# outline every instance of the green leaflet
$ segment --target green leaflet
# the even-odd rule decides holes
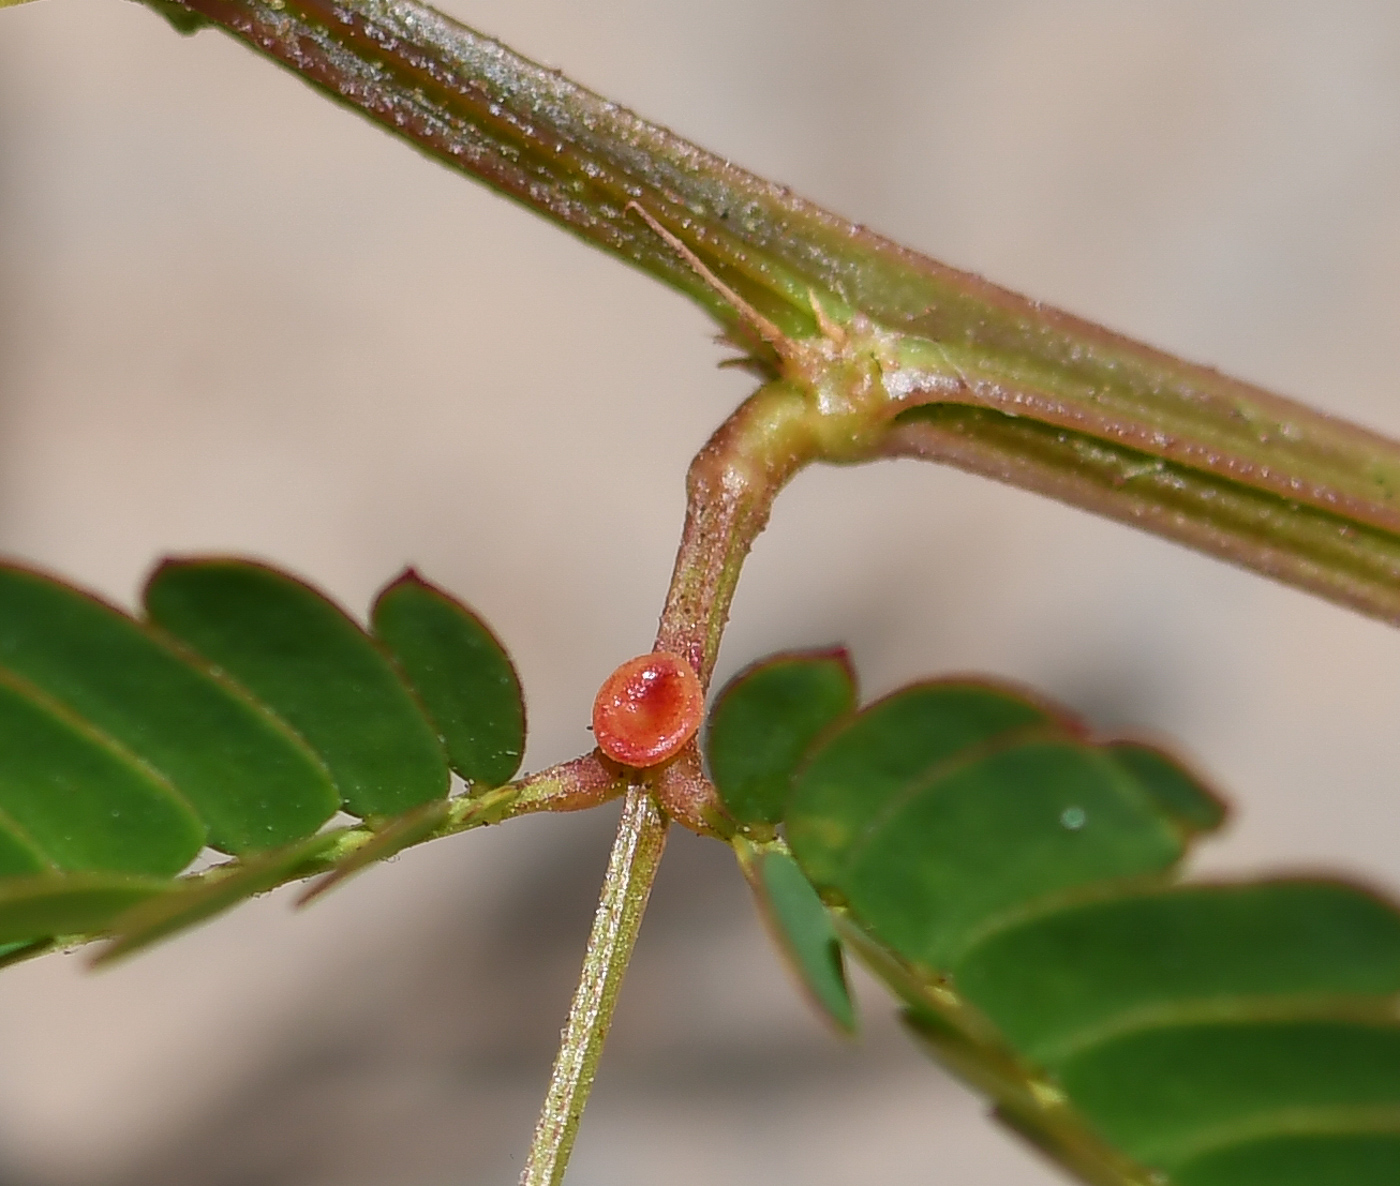
[[[705,747],[712,778],[730,814],[739,824],[777,824],[783,817],[792,773],[815,737],[835,720],[854,711],[857,697],[854,673],[845,649],[773,655],[739,674],[723,689],[710,713]]]
[[[204,28],[211,26],[212,22],[190,10],[176,0],[138,0],[163,18],[178,32],[185,35],[190,35]],[[11,3],[23,3],[27,0],[4,0]]]
[[[1134,1022],[1187,1016],[1244,999],[1261,1009],[1265,1004],[1400,995],[1400,913],[1370,894],[1339,882],[1279,880],[1238,884],[1179,885],[1152,891],[1056,902],[988,934],[950,969],[960,992],[976,1002],[1021,1052],[1042,1063],[1102,1032]]]
[[[95,964],[112,962],[203,921],[255,895],[269,891],[295,875],[337,842],[340,832],[323,832],[284,847],[251,857],[210,872],[204,878],[180,890],[137,905],[117,917],[111,926],[117,937],[98,954]]]
[[[1075,721],[1013,690],[982,683],[942,681],[909,687],[822,730],[800,758],[786,760],[785,791],[765,791],[763,803],[787,803],[781,823],[800,868],[825,898],[845,903],[840,932],[909,1005],[911,1027],[941,1060],[994,1100],[1000,1117],[1077,1176],[1098,1186],[1367,1186],[1400,1181],[1400,914],[1375,894],[1342,882],[1310,878],[1192,885],[1173,880],[1189,841],[1223,823],[1225,806],[1194,776],[1164,751],[1132,742],[1092,743]],[[766,706],[759,696],[750,710],[737,698],[724,700],[733,736],[764,726]],[[796,933],[775,927],[790,954]]]
[[[526,729],[524,705],[518,677],[505,650],[486,625],[467,608],[410,570],[390,585],[377,598],[371,614],[373,632],[391,654],[426,709],[445,746],[452,769],[468,782],[490,788],[505,783],[517,772],[523,755]]]
[[[1169,755],[1153,747],[1130,741],[1115,741],[1104,747],[1117,764],[1125,768],[1165,814],[1176,822],[1188,836],[1212,832],[1225,822],[1227,810],[1223,802]]]
[[[1176,1186],[1315,1186],[1324,1182],[1351,1186],[1393,1186],[1400,1163],[1400,1132],[1344,1132],[1285,1134],[1239,1144],[1204,1154],[1183,1164],[1171,1177]]]
[[[910,781],[973,746],[992,743],[1019,730],[1051,724],[1051,715],[1039,706],[1016,699],[996,687],[933,682],[912,687],[871,706],[822,745],[794,785],[787,816],[788,838],[805,870],[818,884],[834,883],[849,844],[879,819]],[[860,794],[851,793],[852,780],[859,780]]]
[[[346,807],[360,816],[390,816],[447,794],[449,781],[447,761],[436,734],[390,662],[351,619],[314,589],[270,568],[242,560],[166,561],[145,588],[145,605],[152,622],[239,682],[303,736],[324,761]]]
[[[0,812],[4,813],[7,865],[15,872],[37,871],[46,865],[63,870],[94,870],[170,875],[178,872],[200,851],[206,832],[197,816],[168,783],[131,756],[75,719],[11,683],[0,683]],[[39,860],[17,869],[19,852],[26,846]]]
[[[1169,1171],[1194,1155],[1245,1141],[1308,1130],[1336,1131],[1378,1125],[1393,1131],[1400,1123],[1400,1029],[1392,1018],[1369,1021],[1304,1016],[1284,1019],[1216,1021],[1148,1026],[1095,1044],[1058,1063],[1053,1072],[1071,1100],[1091,1117],[1099,1132],[1144,1164]]]
[[[829,914],[813,887],[790,856],[778,850],[761,851],[742,838],[735,840],[735,847],[740,865],[756,897],[763,918],[797,980],[820,1011],[840,1030],[851,1034],[856,1028],[854,1007],[846,980],[843,950]]]
[[[980,927],[1027,900],[1098,880],[1159,874],[1181,857],[1181,841],[1134,778],[1104,753],[1071,736],[1043,707],[990,685],[944,683],[915,686],[877,703],[820,744],[794,780],[788,818],[788,839],[803,868],[819,886],[842,895],[860,918],[907,958],[929,967],[943,967]]]
[[[981,928],[1030,899],[1104,879],[1149,876],[1167,870],[1182,854],[1175,833],[1159,818],[1127,779],[1092,748],[1066,738],[1015,743],[964,763],[948,763],[922,779],[912,780],[905,793],[845,848],[843,866],[829,887],[843,893],[856,915],[871,920],[876,933],[920,965],[944,968]],[[818,847],[809,834],[794,830],[794,848],[801,859]],[[799,778],[793,811],[802,810],[804,780]]]
[[[480,780],[513,774],[523,743],[523,711],[510,660],[472,612],[428,585],[397,582],[381,600],[387,623],[434,714],[432,721],[394,662],[324,596],[291,578],[251,563],[221,560],[166,565],[151,582],[148,599],[155,625],[145,625],[84,593],[20,567],[0,565],[0,964],[45,950],[54,936],[116,935],[104,958],[132,951],[291,878],[322,872],[343,876],[436,833],[448,814],[448,755],[438,731],[457,739],[454,760]],[[176,878],[206,843],[238,857],[198,876]],[[373,829],[319,831],[337,808],[372,817]],[[437,657],[428,648],[434,638],[444,643]]]
[[[85,872],[59,876],[0,879],[0,942],[22,946],[35,935],[79,935],[103,929],[112,918],[147,900],[171,893],[174,883],[167,879]]]

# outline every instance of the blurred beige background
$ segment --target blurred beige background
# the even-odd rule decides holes
[[[43,0],[0,17],[0,550],[129,601],[158,555],[199,549],[253,553],[308,574],[361,613],[375,589],[409,561],[474,602],[514,649],[530,695],[532,768],[583,750],[592,691],[616,662],[648,647],[679,524],[685,462],[745,388],[684,301],[404,148],[214,31],[183,41],[145,10],[113,0]],[[922,250],[1194,358],[1400,435],[1400,11],[1393,3],[1075,0],[715,0],[451,1],[450,11],[714,149]],[[431,1186],[514,1181],[578,963],[615,812],[516,822],[408,854],[300,916],[276,895],[113,972],[88,978],[79,957],[51,957],[0,976],[0,1184],[24,1186]],[[1237,803],[1234,828],[1199,860],[1207,870],[1340,867],[1400,889],[1400,637],[1392,630],[1151,539],[987,482],[910,463],[803,475],[781,501],[737,598],[721,676],[769,649],[847,640],[871,694],[925,673],[974,668],[1034,682],[1108,726],[1141,725],[1178,738]],[[1046,1186],[1058,1176],[982,1118],[980,1106],[903,1043],[878,992],[864,991],[865,1035],[842,1043],[806,1013],[766,946],[721,846],[680,835],[673,841],[569,1181],[575,1186],[932,1183],[965,1186]]]

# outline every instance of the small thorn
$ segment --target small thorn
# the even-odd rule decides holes
[[[808,299],[822,333],[827,338],[839,347],[844,347],[848,341],[848,336],[844,326],[830,318],[821,303],[815,289],[808,288]]]
[[[723,282],[686,244],[666,228],[636,201],[630,201],[624,210],[635,211],[656,235],[666,242],[708,285],[722,296],[737,310],[743,320],[784,358],[791,353],[791,341],[774,323],[763,316],[734,290]]]

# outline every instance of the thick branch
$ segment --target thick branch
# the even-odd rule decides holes
[[[819,334],[812,293],[839,322],[858,314],[899,339],[908,366],[890,374],[899,400],[977,405],[1064,430],[1113,452],[1125,449],[1210,478],[1236,492],[1273,495],[1268,547],[1221,547],[1216,523],[1199,500],[1179,500],[1168,513],[1144,513],[1136,487],[1103,485],[1084,506],[1267,572],[1277,578],[1390,618],[1370,593],[1358,594],[1351,558],[1317,546],[1311,525],[1289,526],[1290,517],[1325,512],[1340,527],[1400,534],[1400,444],[1177,359],[898,247],[712,155],[413,0],[189,0],[189,9],[218,24],[439,160],[481,180],[692,296],[732,329],[741,319],[733,304],[628,207],[638,204],[755,312],[795,339]],[[965,452],[1007,480],[1041,490],[1083,485],[1081,452],[1044,450],[1029,469],[995,420],[965,417],[957,431]]]
[[[1041,493],[1058,500],[1139,527],[1400,626],[1400,536],[1246,487],[1109,442],[981,409],[944,405],[905,415],[881,446],[883,455],[937,461]]]

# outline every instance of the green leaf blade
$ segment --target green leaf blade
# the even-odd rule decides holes
[[[757,900],[762,917],[793,974],[815,1007],[841,1032],[854,1034],[856,1027],[855,1011],[846,978],[843,948],[824,903],[794,860],[781,850],[758,851],[741,838],[735,845],[740,864]]]
[[[1224,803],[1171,753],[1135,741],[1092,742],[1073,719],[1029,697],[991,684],[941,681],[913,686],[824,728],[803,758],[783,774],[793,789],[781,821],[797,862],[785,864],[780,842],[740,835],[733,842],[780,946],[812,995],[832,966],[827,926],[905,1001],[910,1029],[945,1065],[995,1101],[997,1115],[1074,1175],[1096,1186],[1224,1186],[1279,1181],[1301,1186],[1400,1181],[1400,910],[1373,894],[1343,882],[1312,878],[1185,886],[1173,882],[1190,842],[1222,825]],[[799,892],[784,918],[783,877]],[[823,896],[845,906],[832,916],[822,905]]]
[[[1400,1126],[1400,1025],[1393,1021],[1303,1017],[1260,1021],[1227,1021],[1145,1027],[1095,1045],[1057,1063],[1053,1068],[1058,1082],[1105,1136],[1143,1163],[1169,1171],[1207,1148],[1213,1150],[1270,1136],[1367,1124],[1383,1116]]]
[[[503,785],[516,774],[523,756],[526,732],[525,708],[519,679],[506,651],[483,621],[464,605],[410,570],[390,585],[378,597],[371,613],[372,631],[391,654],[437,728],[452,767],[465,781],[487,788]]]
[[[199,813],[208,825],[210,844],[235,854],[272,847],[314,832],[338,807],[339,799],[324,768],[304,744],[270,714],[119,611],[67,585],[17,566],[0,565],[0,669],[9,671],[158,771]]]
[[[1400,993],[1400,913],[1371,894],[1340,882],[1273,881],[1232,885],[1189,885],[1057,905],[983,937],[952,966],[953,983],[1030,1059],[1043,1060],[1097,1028],[1112,1027],[1136,1015],[1168,1013],[1244,999],[1261,1009],[1266,1001],[1383,997]]]
[[[946,681],[912,686],[877,703],[825,738],[797,776],[787,820],[789,842],[801,866],[819,887],[843,895],[857,915],[899,953],[922,966],[941,968],[989,921],[1039,898],[1103,880],[1158,876],[1173,867],[1183,854],[1183,841],[1138,781],[1107,754],[1073,736],[1074,724],[1016,692],[980,683]]]
[[[87,872],[24,878],[7,878],[0,882],[0,943],[20,944],[47,936],[96,934],[106,930],[115,919],[138,904],[171,892],[175,884],[170,880]]]
[[[346,807],[360,816],[393,816],[448,793],[450,776],[441,744],[391,663],[347,615],[310,586],[262,565],[236,560],[198,560],[163,563],[146,588],[145,601],[150,620],[242,685],[302,736],[326,765]]]
[[[863,918],[905,956],[924,966],[945,968],[980,928],[1038,898],[1106,880],[1148,877],[1164,873],[1178,862],[1183,850],[1173,831],[1125,790],[1114,769],[1089,747],[1068,740],[1047,740],[1015,746],[986,756],[912,788],[907,803],[893,811],[854,846],[844,875],[834,884]]]
[[[723,689],[711,711],[705,747],[712,778],[730,815],[741,824],[776,824],[782,821],[794,771],[813,740],[833,722],[853,712],[856,706],[856,679],[845,649],[773,655],[741,673]]]
[[[1400,1130],[1292,1134],[1255,1141],[1204,1154],[1183,1164],[1172,1175],[1173,1186],[1379,1186],[1391,1186],[1400,1180]]]
[[[1176,821],[1188,836],[1212,833],[1225,823],[1228,814],[1226,806],[1220,798],[1170,754],[1156,747],[1132,741],[1114,741],[1105,746],[1107,753],[1133,777],[1164,813]]]
[[[8,830],[58,869],[173,875],[185,867],[204,844],[206,829],[196,814],[166,781],[106,738],[12,682],[0,679],[0,813],[15,826]],[[20,846],[12,846],[7,854],[12,858]]]
[[[910,686],[870,706],[818,747],[796,780],[788,814],[788,840],[805,872],[820,886],[835,881],[846,859],[845,850],[911,782],[943,762],[975,746],[990,744],[1017,731],[1054,724],[1049,710],[995,686],[946,681]]]
[[[12,820],[0,815],[0,879],[52,871],[53,866],[29,836]]]
[[[1315,880],[1188,886],[1169,884],[1190,841],[1224,821],[1221,801],[1169,754],[1134,742],[1089,743],[1073,721],[1007,692],[945,682],[898,693],[824,735],[798,773],[785,825],[802,870],[848,905],[840,928],[865,961],[909,1003],[911,1028],[941,1060],[994,1099],[1005,1121],[1084,1180],[1105,1186],[1146,1186],[1163,1174],[1176,1186],[1238,1186],[1228,1173],[1261,1175],[1278,1162],[1280,1141],[1308,1138],[1315,1165],[1360,1166],[1358,1182],[1394,1180],[1396,1146],[1388,1138],[1400,1129],[1400,915],[1389,903],[1345,883]],[[1297,1186],[1331,1186],[1335,1178],[1296,1176]]]
[[[137,904],[114,920],[115,938],[93,959],[95,964],[109,963],[198,925],[252,897],[278,887],[335,845],[342,832],[333,829],[229,864],[229,868],[209,871],[199,879],[178,884],[171,893]]]

